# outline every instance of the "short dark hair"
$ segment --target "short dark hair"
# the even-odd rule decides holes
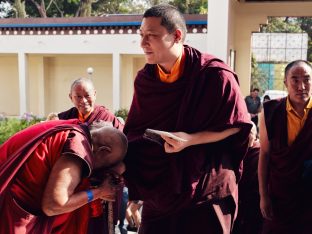
[[[259,92],[259,88],[254,88],[253,87],[252,92],[257,91]]]
[[[72,92],[76,85],[84,83],[89,84],[90,84],[93,89],[95,89],[94,85],[91,79],[82,77],[80,78],[79,78],[73,81],[70,88],[70,93]]]
[[[187,30],[185,21],[184,17],[180,11],[175,7],[169,4],[160,4],[152,7],[145,11],[144,15],[143,13],[143,18],[154,17],[160,17],[161,19],[161,25],[165,27],[169,33],[173,33],[176,29],[180,29],[182,32],[182,42],[184,42],[186,36]]]
[[[263,98],[263,100],[271,100],[271,99],[269,95],[265,95]]]
[[[304,60],[295,60],[291,62],[285,67],[284,76],[285,76],[284,78],[285,80],[287,76],[290,69],[295,66],[301,63],[308,65],[312,70],[312,66],[308,61]]]

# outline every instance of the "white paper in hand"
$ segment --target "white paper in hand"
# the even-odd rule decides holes
[[[179,137],[169,132],[165,131],[156,130],[152,129],[146,129],[149,131],[162,136],[166,136],[175,140],[180,141],[186,142],[188,140]]]

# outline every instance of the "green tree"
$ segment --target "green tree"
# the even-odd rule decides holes
[[[15,13],[15,17],[18,18],[24,18],[26,17],[25,2],[24,0],[15,0],[12,5],[13,5],[13,9]]]
[[[207,14],[208,10],[208,0],[174,0],[169,2],[169,4],[171,4],[177,7],[182,13],[189,14]]]
[[[128,13],[132,13],[133,8],[134,10],[136,5],[133,1],[125,0],[105,1],[101,0],[103,1],[97,1],[93,6],[93,15],[115,14],[121,14]]]
[[[271,33],[280,32],[297,33],[302,32],[302,30],[299,25],[298,20],[296,17],[269,17],[268,20],[268,24],[262,26],[261,31],[262,32]]]
[[[258,64],[254,56],[252,54],[251,61],[251,80],[250,87],[251,89],[255,88],[259,88],[261,93],[262,93],[262,91],[267,89],[268,85],[268,75],[264,72],[258,67]]]
[[[312,62],[312,17],[301,17],[297,19],[300,25],[301,29],[307,33],[309,38],[308,43],[308,61]]]
[[[178,7],[180,11],[186,14],[206,14],[208,10],[208,0],[139,0],[135,1],[131,0],[113,0],[115,1],[107,0],[7,0],[13,8],[14,12],[13,17],[21,18],[30,17],[40,17],[44,18],[49,17],[81,17],[100,16],[106,14],[143,14],[146,9],[154,5],[162,3],[168,3]]]
[[[304,32],[308,34],[308,46],[307,57],[308,61],[312,62],[312,18],[310,17],[269,17],[268,20],[268,24],[262,26],[261,28],[261,32],[280,32],[297,33]]]

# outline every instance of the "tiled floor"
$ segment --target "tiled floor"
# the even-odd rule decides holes
[[[124,227],[122,231],[122,233],[120,230],[118,226],[119,225],[116,225],[115,232],[115,234],[135,234],[138,232],[127,231],[126,228],[126,224]]]

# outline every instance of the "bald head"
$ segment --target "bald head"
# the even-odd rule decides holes
[[[104,123],[98,122],[94,122],[90,127],[90,132],[92,140],[93,152],[93,162],[94,169],[102,168],[102,167],[107,169],[112,168],[121,163],[124,158],[127,151],[128,144],[126,136],[119,130],[111,126],[109,126]]]

